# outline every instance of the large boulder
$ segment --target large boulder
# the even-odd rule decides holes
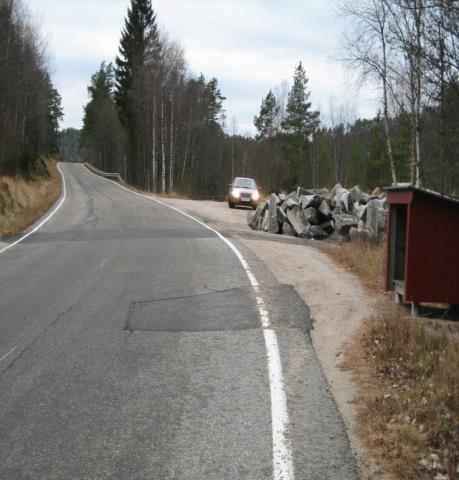
[[[277,206],[277,215],[279,224],[281,225],[287,221],[287,215],[283,209],[281,207]]]
[[[299,206],[300,204],[300,199],[296,193],[292,192],[291,194],[287,195],[285,199],[282,204],[281,208],[285,211],[289,208],[293,208],[295,206]]]
[[[268,204],[266,203],[261,204],[260,213],[257,224],[257,230],[263,230],[264,223],[264,219],[266,215],[266,212],[268,208]]]
[[[282,226],[282,233],[285,235],[292,236],[296,236],[295,230],[293,228],[288,222],[284,222]]]
[[[309,224],[316,225],[319,223],[319,218],[318,213],[316,209],[312,207],[310,207],[303,210],[303,214]]]
[[[279,233],[280,228],[277,211],[277,204],[280,200],[278,196],[271,193],[269,201],[269,208],[267,213],[269,220],[268,231],[275,234]]]
[[[332,234],[335,230],[335,224],[333,220],[328,220],[328,221],[321,224],[319,226],[322,230],[328,234]]]
[[[266,208],[266,204],[263,203],[258,205],[256,211],[254,212],[249,212],[247,216],[248,224],[253,230],[257,230],[260,218],[261,218],[265,208]]]
[[[300,207],[297,205],[287,211],[288,220],[290,224],[293,228],[295,232],[298,236],[303,238],[308,236],[308,230],[309,224],[302,211]]]
[[[328,235],[321,226],[317,225],[310,225],[308,231],[308,236],[311,238],[320,240],[328,237]]]
[[[333,219],[335,223],[335,231],[339,234],[343,236],[347,237],[351,228],[353,227],[358,228],[358,218],[353,215],[343,214],[333,214]]]
[[[300,205],[301,205],[303,209],[310,208],[318,208],[323,200],[318,196],[316,195],[301,195],[300,198]]]
[[[378,199],[372,199],[367,203],[366,210],[366,219],[365,223],[367,229],[371,231],[376,235],[385,231],[387,212],[385,208],[385,201]]]
[[[361,189],[360,186],[354,186],[350,191],[351,198],[353,203],[360,203],[360,202],[362,199],[363,194]]]
[[[332,190],[331,195],[333,197],[334,203],[340,210],[340,212],[349,213],[353,210],[353,203],[351,193],[346,189],[342,187],[342,185],[338,183]]]
[[[320,218],[325,221],[331,219],[332,217],[332,212],[326,200],[322,200],[317,210]]]

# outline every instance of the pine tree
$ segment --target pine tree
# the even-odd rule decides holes
[[[310,110],[312,105],[309,101],[310,93],[307,89],[308,80],[301,61],[295,71],[293,87],[288,96],[288,100],[286,110],[286,116],[282,124],[283,129],[288,133],[300,136],[306,139],[311,134],[315,131],[319,124],[319,112]]]
[[[57,151],[57,144],[60,121],[64,118],[64,114],[62,106],[62,98],[60,94],[57,89],[50,84],[48,99],[48,147],[49,151],[53,153]]]
[[[129,124],[132,119],[132,109],[129,103],[129,93],[132,88],[135,75],[139,68],[144,64],[146,55],[150,46],[159,44],[159,36],[156,21],[156,17],[152,8],[151,0],[131,0],[131,5],[128,11],[120,43],[119,51],[119,55],[116,59],[115,77],[116,81],[115,100],[119,110],[121,120],[125,124]]]
[[[222,96],[221,92],[218,86],[218,80],[214,77],[208,82],[206,86],[207,106],[207,122],[209,125],[213,125],[217,124],[224,111],[223,108],[223,101],[226,100],[226,97]]]
[[[257,138],[259,140],[270,138],[274,137],[276,132],[275,123],[279,108],[276,98],[270,89],[265,99],[263,99],[260,111],[260,115],[254,117],[254,124],[258,131]]]

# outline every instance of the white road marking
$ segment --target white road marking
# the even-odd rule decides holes
[[[62,178],[63,188],[63,195],[60,201],[52,211],[32,230],[14,242],[8,245],[0,250],[0,254],[4,253],[4,252],[18,244],[30,236],[37,231],[46,223],[51,219],[60,208],[64,202],[66,198],[66,185],[65,178],[60,168],[60,166],[58,163],[57,167]]]
[[[113,181],[103,177],[99,177],[130,193],[150,200],[176,211],[201,225],[215,234],[234,252],[245,270],[255,294],[264,334],[264,338],[268,361],[268,370],[270,386],[273,448],[273,480],[294,480],[294,470],[291,447],[287,437],[289,420],[288,416],[287,401],[284,384],[280,352],[276,333],[271,327],[271,323],[265,303],[260,294],[259,284],[248,263],[235,245],[216,230],[192,216],[179,209],[150,196],[133,191]]]
[[[0,358],[0,362],[1,362],[5,359],[18,348],[15,345],[11,350],[2,357]]]

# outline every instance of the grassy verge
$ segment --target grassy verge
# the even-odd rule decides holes
[[[47,212],[60,195],[61,187],[61,177],[57,169],[56,161],[51,160],[45,161],[50,177],[35,177],[27,181],[20,178],[4,177],[0,177],[0,238],[4,238],[19,233],[31,225]]]
[[[325,246],[324,250],[338,265],[347,269],[359,277],[367,290],[371,293],[376,295],[381,293],[383,289],[384,261],[385,250],[383,245],[345,242],[338,245],[330,244]]]
[[[363,440],[381,467],[397,479],[431,479],[442,480],[459,478],[459,345],[456,338],[440,325],[434,330],[427,322],[409,317],[405,309],[396,307],[381,295],[383,272],[383,247],[347,243],[342,245],[326,247],[326,251],[337,263],[350,269],[360,277],[368,292],[381,297],[373,316],[366,321],[347,350],[342,367],[352,372],[359,391],[356,401],[358,428]]]

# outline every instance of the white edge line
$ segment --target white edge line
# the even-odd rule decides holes
[[[37,231],[46,223],[52,218],[62,205],[65,201],[67,192],[66,191],[66,183],[65,178],[60,168],[60,164],[58,164],[57,167],[62,179],[63,191],[63,195],[61,199],[54,209],[36,226],[29,232],[21,237],[19,239],[0,250],[0,254],[1,254],[23,241]]]
[[[241,253],[233,243],[216,230],[201,221],[179,209],[150,196],[133,191],[109,179],[97,175],[86,168],[89,173],[103,179],[128,192],[138,196],[143,197],[173,210],[196,222],[212,232],[217,236],[230,248],[240,261],[248,277],[254,291],[263,329],[268,361],[268,371],[270,386],[273,448],[273,480],[294,480],[294,470],[291,447],[287,437],[289,420],[288,416],[287,401],[284,384],[280,352],[276,333],[272,328],[265,302],[259,293],[259,284],[249,265]]]
[[[5,359],[18,348],[16,347],[18,346],[14,346],[11,350],[2,357],[0,358],[0,362],[1,362]]]

